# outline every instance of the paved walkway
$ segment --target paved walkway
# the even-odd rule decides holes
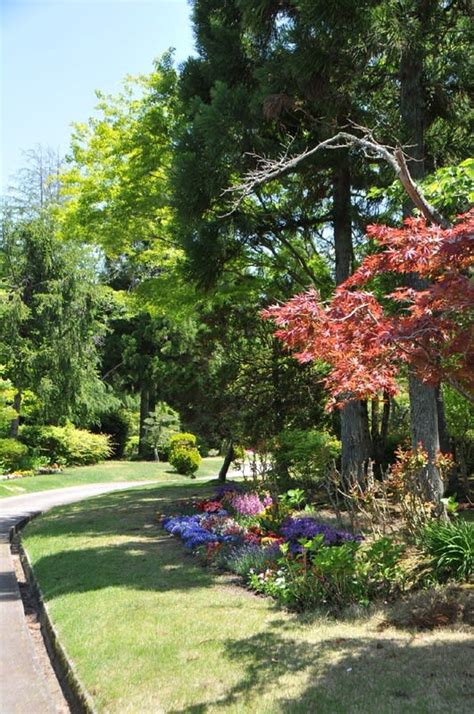
[[[47,682],[40,669],[25,619],[23,607],[12,561],[9,542],[10,529],[23,519],[56,506],[74,502],[105,493],[153,483],[148,481],[88,485],[65,488],[25,495],[0,499],[0,714],[56,714],[56,709],[49,691]]]

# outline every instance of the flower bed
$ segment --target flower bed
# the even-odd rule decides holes
[[[59,466],[55,464],[52,465],[39,467],[35,469],[28,469],[12,471],[12,472],[4,474],[0,474],[0,480],[11,480],[18,479],[35,476],[57,474],[62,473],[63,469]]]
[[[163,527],[171,534],[180,537],[188,549],[205,555],[208,562],[232,571],[243,577],[248,585],[256,591],[273,597],[286,606],[295,609],[304,609],[325,603],[338,607],[352,602],[365,603],[377,596],[387,597],[393,590],[401,587],[402,575],[399,565],[402,547],[386,537],[369,545],[363,542],[362,536],[340,530],[291,509],[283,495],[275,503],[268,494],[244,491],[237,487],[227,485],[216,490],[212,498],[197,502],[197,513],[167,517],[163,521]]]

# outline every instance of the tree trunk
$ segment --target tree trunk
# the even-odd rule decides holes
[[[145,458],[147,449],[145,440],[146,436],[145,420],[149,414],[149,389],[147,385],[142,385],[140,393],[140,406],[139,437],[138,454],[140,458]]]
[[[448,430],[444,406],[442,390],[441,386],[436,388],[435,393],[437,407],[438,423],[438,427],[440,447],[441,452],[446,453],[451,453],[451,442]]]
[[[365,469],[371,454],[371,442],[369,429],[367,403],[359,400],[354,400],[346,405],[341,412],[341,441],[342,445],[341,466],[341,472],[345,484],[350,484],[357,481],[363,485],[365,478]]]
[[[279,359],[281,355],[281,346],[279,341],[275,337],[272,342],[272,361],[271,365],[272,387],[273,398],[272,401],[274,428],[274,433],[280,433],[284,428],[284,421],[285,423],[282,399],[282,392],[280,382],[280,368]]]
[[[351,182],[348,154],[344,152],[338,165],[334,170],[333,179],[333,220],[335,251],[335,270],[336,284],[338,285],[348,278],[352,272],[353,257],[351,209]],[[342,446],[341,469],[344,481],[348,483],[354,478],[362,481],[364,473],[364,467],[372,453],[368,416],[367,403],[362,401],[352,401],[341,409],[341,440]]]
[[[224,462],[219,472],[218,478],[220,482],[225,482],[226,480],[227,473],[232,462],[234,458],[234,451],[233,449],[234,441],[231,439],[229,443]]]
[[[437,503],[443,494],[444,488],[439,471],[433,463],[439,450],[438,415],[436,404],[436,389],[422,383],[417,377],[409,373],[409,386],[411,421],[413,449],[420,445],[427,451],[430,462],[422,477],[427,481],[422,484],[427,497]]]
[[[382,415],[380,418],[380,403],[378,399],[372,399],[371,420],[371,436],[373,448],[373,458],[378,465],[383,463],[387,440],[390,414],[390,395],[384,392],[383,399],[383,404]]]
[[[13,404],[13,407],[17,414],[10,424],[10,437],[14,439],[18,439],[19,426],[20,422],[20,412],[22,399],[22,395],[20,391],[15,393]]]
[[[421,180],[425,174],[424,153],[425,111],[423,81],[423,32],[430,4],[424,0],[418,0],[416,8],[417,27],[411,31],[410,37],[405,37],[400,62],[400,109],[404,131],[403,141],[409,146],[410,159],[407,163],[414,180]],[[428,481],[423,485],[429,498],[438,503],[443,493],[443,483],[439,472],[433,462],[439,447],[438,411],[435,388],[421,382],[413,371],[409,372],[409,385],[412,443],[414,449],[420,444],[427,452],[431,461],[424,476]],[[414,274],[408,282],[410,286],[420,289],[423,285],[418,276]],[[414,205],[407,203],[404,208],[404,216],[411,215]]]

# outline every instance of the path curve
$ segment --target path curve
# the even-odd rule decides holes
[[[13,565],[10,548],[10,530],[24,519],[58,506],[75,502],[99,495],[154,483],[150,480],[104,484],[92,484],[58,489],[19,496],[0,499],[0,714],[56,714],[57,710],[53,702],[46,679],[41,671],[25,619],[23,607]]]

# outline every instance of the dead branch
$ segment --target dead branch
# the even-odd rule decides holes
[[[234,193],[236,198],[230,212],[234,212],[246,197],[252,195],[257,188],[296,169],[301,163],[323,150],[335,150],[354,147],[361,149],[366,157],[370,160],[381,158],[389,164],[409,197],[427,220],[431,222],[446,228],[450,225],[427,200],[420,189],[411,176],[406,161],[405,154],[401,148],[382,144],[375,140],[370,130],[363,127],[355,127],[362,132],[361,136],[346,131],[342,131],[295,156],[290,156],[288,147],[276,160],[251,154],[257,161],[256,168],[246,174],[242,182],[227,189],[224,193]]]

